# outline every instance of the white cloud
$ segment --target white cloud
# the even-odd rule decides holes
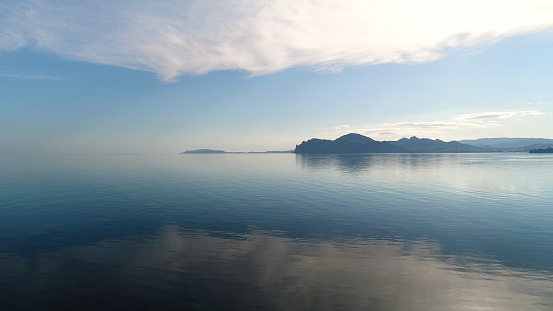
[[[531,116],[542,115],[543,112],[533,110],[531,111],[514,111],[492,112],[476,113],[457,115],[452,119],[460,122],[464,124],[480,125],[484,124],[490,124],[494,125],[499,121],[515,117],[526,116]]]
[[[56,76],[52,76],[33,74],[26,74],[4,73],[0,73],[0,77],[4,77],[11,78],[19,79],[38,80],[61,80],[62,78]]]
[[[425,137],[440,137],[446,133],[451,133],[476,129],[483,129],[493,127],[499,127],[503,125],[510,119],[514,119],[529,116],[536,116],[545,115],[546,113],[534,110],[520,110],[516,111],[507,111],[485,112],[455,115],[444,120],[424,121],[391,122],[378,124],[374,126],[355,128],[357,129],[348,128],[346,132],[354,132],[363,134],[382,139],[395,139],[415,135]],[[341,133],[345,133],[344,129],[336,126],[336,130]]]
[[[548,0],[504,1],[494,0],[483,1],[479,0],[447,1],[440,0],[310,1],[283,0],[189,1],[176,0],[112,1],[91,1],[87,2],[62,0],[36,1],[11,1],[0,4],[0,50],[9,51],[28,46],[72,59],[155,72],[164,80],[170,80],[184,74],[203,74],[210,71],[231,69],[248,71],[253,75],[265,74],[296,66],[307,66],[317,70],[339,72],[344,66],[389,63],[426,62],[438,59],[446,48],[464,47],[493,42],[509,36],[543,30],[553,25],[553,4]]]
[[[528,102],[525,104],[530,105],[553,105],[553,102],[547,101],[539,101],[537,102]]]
[[[340,125],[335,127],[335,129],[340,130],[348,130],[351,126],[347,124],[343,124],[345,125]]]

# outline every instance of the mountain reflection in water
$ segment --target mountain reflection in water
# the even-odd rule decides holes
[[[546,310],[553,306],[553,282],[550,273],[506,267],[491,259],[444,255],[438,243],[426,240],[339,238],[328,240],[294,239],[263,231],[253,231],[248,234],[186,230],[172,225],[160,229],[159,233],[148,237],[128,237],[123,239],[107,240],[88,246],[67,247],[57,251],[42,253],[31,259],[8,253],[0,254],[0,272],[11,284],[0,293],[1,302],[17,309],[41,310],[41,306],[47,305],[53,308],[101,309],[108,306],[112,309],[227,310],[511,310]]]
[[[414,154],[314,155],[273,154],[171,155],[67,155],[4,159],[0,163],[0,310],[11,310],[518,310],[553,310],[553,208],[553,159],[550,155],[510,154]]]

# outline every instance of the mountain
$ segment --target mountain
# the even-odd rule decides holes
[[[487,147],[495,149],[515,149],[520,148],[527,149],[524,147],[528,147],[533,145],[546,146],[553,146],[553,139],[535,138],[481,138],[474,140],[460,140],[459,142],[461,143],[479,147]]]
[[[451,142],[445,142],[440,140],[422,139],[415,137],[408,138],[403,138],[397,141],[377,141],[365,136],[359,134],[351,133],[340,137],[335,140],[311,139],[296,146],[295,154],[341,154],[364,153],[454,153],[485,152],[489,149],[468,145],[453,141]]]
[[[457,153],[478,152],[482,152],[487,151],[482,148],[460,143],[456,141],[446,142],[438,139],[434,140],[429,139],[425,138],[420,139],[415,136],[408,139],[404,138],[397,141],[390,141],[390,143],[394,145],[416,153]]]
[[[364,153],[394,153],[409,152],[400,147],[395,146],[388,142],[380,142],[359,134],[352,133],[342,136],[336,140],[312,139],[303,142],[295,147],[295,154],[341,154]]]

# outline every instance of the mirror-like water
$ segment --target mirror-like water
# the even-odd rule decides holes
[[[218,155],[124,156],[57,156],[38,158],[4,158],[0,165],[0,303],[3,310],[117,309],[218,310],[552,310],[553,298],[553,156],[522,154],[421,154],[318,156],[283,154],[224,154]]]

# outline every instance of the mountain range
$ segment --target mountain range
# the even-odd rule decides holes
[[[320,139],[314,138],[297,145],[294,152],[297,154],[341,154],[364,153],[464,153],[487,152],[527,152],[532,149],[553,147],[553,139],[519,138],[506,138],[484,139],[446,142],[438,139],[418,138],[414,136],[408,139],[404,138],[394,141],[378,141],[362,135],[354,133],[350,133],[333,140]]]
[[[473,140],[466,140],[446,142],[438,139],[419,138],[415,136],[408,138],[403,138],[396,141],[378,141],[366,136],[355,133],[351,133],[332,140],[314,138],[297,145],[294,150],[278,151],[248,152],[227,152],[222,150],[204,149],[188,150],[180,154],[217,154],[240,153],[285,153],[308,154],[343,154],[366,153],[467,153],[490,152],[526,152],[533,150],[549,149],[553,148],[553,139],[535,138],[484,138]]]
[[[529,149],[546,148],[553,145],[553,139],[537,138],[481,138],[474,140],[460,140],[459,143],[467,144],[480,147],[484,147],[492,149],[509,149],[513,151],[518,151],[518,149],[523,149],[519,151],[524,151]]]

